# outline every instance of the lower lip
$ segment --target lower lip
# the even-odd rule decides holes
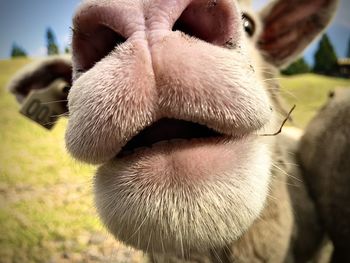
[[[139,231],[149,237],[148,231],[158,224],[160,216],[164,214],[166,218],[177,217],[180,213],[192,211],[192,205],[198,206],[199,211],[197,216],[206,211],[201,208],[208,204],[212,212],[221,207],[219,201],[224,200],[232,209],[234,219],[237,209],[244,209],[243,214],[254,218],[257,214],[252,216],[251,211],[260,211],[265,198],[269,174],[269,152],[261,141],[261,137],[252,134],[239,138],[216,138],[196,139],[188,141],[176,141],[159,144],[147,149],[142,149],[124,158],[116,158],[103,165],[98,169],[95,179],[96,198],[101,215],[105,218],[106,224],[111,226],[112,233],[119,233],[118,226],[122,229],[131,229],[140,223],[131,216],[122,215],[139,215],[146,220],[147,230]],[[135,241],[130,241],[129,234],[122,236],[114,234],[127,243],[143,248]],[[180,247],[178,238],[170,235],[166,237]],[[189,231],[190,236],[197,231]],[[208,198],[202,198],[209,192]],[[216,231],[215,226],[209,231]],[[211,217],[208,222],[212,224]],[[164,200],[169,200],[170,205]],[[224,206],[223,211],[229,206]],[[189,230],[194,226],[189,225]],[[177,231],[169,231],[173,234]],[[159,240],[153,240],[154,244]]]
[[[245,157],[245,151],[249,153],[253,136],[249,136],[242,138],[222,137],[206,138],[186,140],[173,140],[156,144],[149,148],[139,149],[128,156],[115,158],[112,162],[116,164],[122,170],[126,169],[138,173],[142,171],[140,176],[146,176],[154,175],[152,179],[161,180],[165,175],[180,178],[186,178],[192,180],[198,178],[202,179],[211,177],[217,175],[225,174],[235,166],[240,166]],[[122,175],[125,172],[120,171]]]

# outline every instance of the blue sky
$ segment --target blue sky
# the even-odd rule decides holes
[[[16,43],[21,46],[27,51],[29,55],[35,57],[46,55],[45,40],[45,32],[48,27],[52,28],[56,36],[61,51],[70,44],[70,38],[71,34],[70,29],[71,21],[74,10],[81,0],[0,0],[0,59],[8,58],[12,44]],[[328,33],[335,47],[337,53],[339,57],[344,57],[346,53],[347,44],[350,37],[350,0],[341,0],[340,7],[336,17],[328,31]],[[305,56],[308,62],[312,62],[314,53],[317,48],[317,41],[307,49]],[[254,0],[254,6],[258,9],[265,4],[268,0]]]
[[[9,57],[11,47],[14,42],[21,46],[32,56],[43,56],[46,52],[45,47],[46,43],[45,34],[47,28],[50,27],[55,32],[56,38],[61,50],[70,43],[70,38],[71,34],[70,30],[71,20],[75,9],[80,0],[0,0],[0,59]]]

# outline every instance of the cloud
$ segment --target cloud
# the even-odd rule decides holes
[[[334,22],[334,24],[343,26],[349,28],[350,31],[350,18],[349,14],[350,6],[350,1],[344,0],[342,0],[338,9]]]
[[[47,47],[45,46],[43,46],[39,48],[30,54],[33,57],[42,57],[47,56]]]
[[[270,0],[253,0],[253,6],[254,10],[259,11],[257,10],[261,10],[265,5],[267,5]]]
[[[336,20],[334,22],[335,25],[342,26],[348,28],[350,32],[350,20],[345,18],[336,18]]]
[[[66,35],[61,36],[59,40],[60,43],[63,47],[64,49],[66,46],[70,46],[71,44],[71,36],[70,34],[66,34]]]

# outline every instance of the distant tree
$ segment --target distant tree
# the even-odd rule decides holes
[[[347,51],[346,57],[349,58],[350,58],[350,37],[349,37]]]
[[[57,45],[55,36],[52,30],[53,29],[48,28],[46,32],[47,46],[47,54],[50,55],[55,55],[59,54],[59,52],[58,45]]]
[[[69,46],[66,46],[64,52],[66,53],[64,54],[69,54],[71,51]]]
[[[300,58],[285,69],[280,72],[285,75],[293,75],[306,73],[310,72],[310,67],[307,62],[306,62],[304,58]]]
[[[26,51],[21,47],[14,43],[12,46],[11,52],[11,56],[12,58],[21,57],[26,57],[27,55]]]
[[[321,39],[319,45],[318,49],[315,54],[315,60],[314,71],[315,73],[326,74],[331,74],[336,71],[337,63],[337,56],[334,49],[332,44],[327,34],[324,34]]]

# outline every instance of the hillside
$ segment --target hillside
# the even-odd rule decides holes
[[[326,102],[330,91],[336,88],[350,88],[350,79],[333,78],[312,74],[306,74],[289,77],[284,77],[280,80],[282,95],[289,106],[294,104],[298,105],[293,115],[294,124],[299,127],[303,128],[314,115],[321,106]]]

